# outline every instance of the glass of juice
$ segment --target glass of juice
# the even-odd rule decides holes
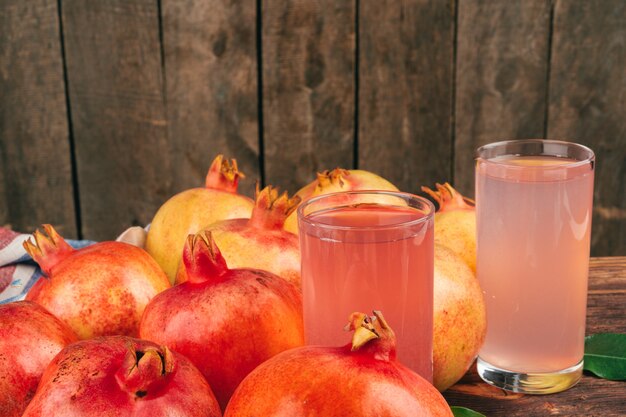
[[[350,334],[343,330],[349,316],[354,311],[370,312],[380,309],[397,336],[397,356],[400,361],[432,383],[433,291],[433,221],[434,207],[430,201],[408,193],[384,191],[352,191],[325,195],[313,198],[303,203],[298,209],[299,232],[301,249],[305,336],[307,344],[328,345],[342,345],[350,342]]]
[[[568,142],[535,139],[498,142],[478,148],[476,158],[477,270],[487,309],[487,334],[477,362],[478,374],[488,383],[510,391],[534,394],[544,394],[562,391],[574,385],[581,378],[583,361],[595,156],[588,147]]]

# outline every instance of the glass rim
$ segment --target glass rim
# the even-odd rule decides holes
[[[393,229],[403,227],[409,227],[424,223],[434,218],[435,210],[434,204],[427,198],[406,192],[386,190],[350,190],[320,195],[306,200],[297,207],[297,222],[301,221],[311,226],[330,230],[363,231]],[[416,200],[424,204],[428,209],[424,216],[417,219],[384,225],[360,226],[343,226],[330,224],[311,220],[310,215],[305,215],[304,212],[307,207],[321,200],[344,195],[384,195],[401,198],[405,201],[412,200]],[[336,207],[341,207],[350,206],[351,202],[338,203]],[[397,206],[398,207],[408,207],[417,211],[419,209],[409,206]],[[383,206],[396,206],[392,204],[380,203]],[[312,212],[317,213],[318,211]]]
[[[592,149],[582,144],[560,140],[546,139],[509,139],[490,143],[478,147],[475,152],[475,161],[482,161],[487,164],[505,167],[508,169],[522,169],[527,170],[531,169],[544,170],[556,169],[573,168],[588,164],[592,164],[595,160],[595,154]],[[588,154],[586,158],[558,165],[554,165],[522,166],[511,164],[505,161],[497,161],[481,156],[481,154],[488,150],[512,144],[526,144],[538,143],[560,145],[570,148],[578,149]],[[558,157],[560,155],[545,155]],[[511,153],[510,155],[520,155]]]

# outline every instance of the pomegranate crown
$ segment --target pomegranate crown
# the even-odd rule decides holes
[[[233,193],[237,192],[238,183],[240,178],[245,178],[244,174],[238,170],[237,161],[232,158],[230,162],[220,154],[215,158],[210,167],[205,180],[205,188],[216,189]]]
[[[439,207],[438,212],[441,212],[457,210],[473,210],[475,206],[474,200],[464,197],[447,182],[442,185],[436,182],[437,191],[435,191],[422,185],[421,190],[429,195],[438,203]]]
[[[33,235],[34,241],[33,243],[30,238],[22,244],[28,254],[32,257],[34,261],[38,263],[43,273],[49,277],[54,266],[61,262],[71,254],[74,250],[57,232],[50,224],[41,225],[45,233],[36,230]]]
[[[344,182],[344,178],[350,175],[350,171],[338,167],[332,170],[327,170],[317,173],[317,179],[318,183],[317,187],[322,189],[331,185],[335,185],[343,188]]]
[[[171,351],[166,347],[157,348],[155,347],[149,347],[142,349],[138,346],[134,346],[130,344],[122,365],[114,375],[119,386],[124,390],[135,395],[136,399],[147,397],[147,399],[156,395],[161,389],[165,387],[174,370],[176,362]]]
[[[386,360],[394,359],[396,354],[395,346],[396,342],[395,334],[384,318],[381,311],[373,311],[373,316],[369,316],[365,313],[357,312],[352,313],[349,319],[349,322],[345,328],[346,331],[354,331],[351,347],[351,351],[373,351],[375,359]]]
[[[188,274],[188,282],[195,283],[200,283],[208,281],[224,275],[228,268],[226,262],[219,249],[210,231],[202,231],[194,235],[190,234],[188,237],[183,252],[183,259],[184,265]]]
[[[253,226],[264,228],[282,228],[286,219],[297,207],[301,201],[300,197],[296,195],[290,198],[286,191],[279,195],[278,188],[269,185],[261,190],[257,182],[255,194],[255,206],[249,223]]]

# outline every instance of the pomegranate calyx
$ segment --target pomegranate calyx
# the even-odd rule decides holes
[[[238,170],[237,161],[232,158],[230,162],[220,154],[213,161],[208,171],[205,181],[205,188],[222,190],[227,192],[236,193],[238,185],[239,179],[246,178],[244,174]]]
[[[210,231],[202,231],[194,235],[190,234],[187,239],[183,252],[183,260],[188,276],[187,282],[194,283],[201,283],[214,280],[223,275],[229,270],[225,260],[215,242]]]
[[[171,352],[166,346],[159,349],[153,348],[149,348],[142,350],[137,350],[130,345],[128,351],[121,366],[115,374],[115,378],[119,386],[130,395],[134,396],[138,399],[157,394],[167,383],[170,374],[174,371],[175,361]]]
[[[475,210],[475,204],[474,200],[463,196],[447,182],[442,185],[436,182],[437,192],[428,187],[422,186],[421,190],[433,198],[439,204],[438,212],[452,211],[457,210]]]
[[[54,266],[61,262],[71,254],[74,250],[57,232],[50,224],[43,224],[44,234],[37,229],[33,235],[35,242],[33,243],[30,238],[23,243],[23,246],[27,252],[40,267],[44,274],[49,277]]]
[[[260,190],[258,183],[257,184],[255,195],[255,206],[248,224],[253,227],[265,229],[282,229],[285,221],[290,214],[297,208],[301,200],[300,196],[294,195],[290,199],[286,191],[279,195],[278,188],[269,185]]]
[[[395,351],[396,339],[393,331],[384,318],[381,311],[375,310],[372,317],[363,313],[355,312],[351,314],[346,330],[354,331],[351,347],[351,351],[369,351],[373,352],[375,358],[381,360],[389,360],[395,358]]]
[[[320,191],[331,186],[335,186],[341,188],[344,186],[344,177],[349,176],[350,172],[347,170],[340,168],[336,168],[330,171],[326,170],[317,174],[317,179],[318,183],[316,187]]]

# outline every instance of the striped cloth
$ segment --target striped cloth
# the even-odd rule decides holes
[[[42,273],[38,266],[26,252],[22,245],[24,241],[32,236],[29,234],[21,234],[5,228],[0,228],[0,304],[21,300],[25,298],[26,294],[36,281],[42,277]],[[66,240],[73,248],[81,248],[89,245],[95,242],[84,240],[79,241],[73,240]]]

